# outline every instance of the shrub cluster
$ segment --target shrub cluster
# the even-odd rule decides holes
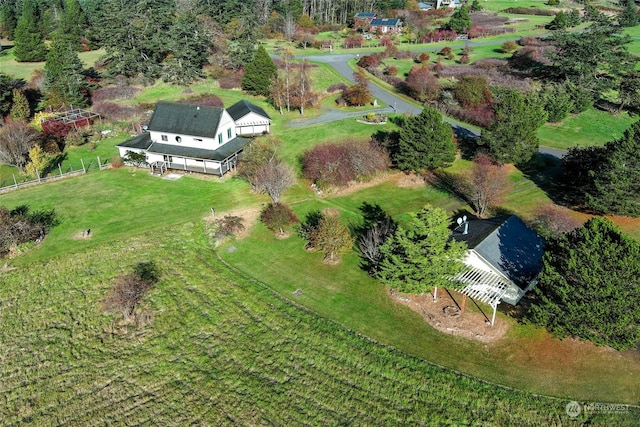
[[[236,89],[242,87],[242,79],[244,74],[244,70],[238,70],[228,73],[218,78],[218,83],[221,89]]]
[[[142,91],[141,89],[136,87],[127,85],[117,86],[105,87],[97,90],[92,93],[92,103],[99,102],[110,100],[121,99],[131,99],[133,98]]]
[[[120,312],[126,321],[134,314],[135,309],[146,293],[153,288],[160,278],[159,270],[155,263],[151,262],[142,262],[133,267],[133,272],[117,278],[111,290],[103,302],[103,308],[107,311],[111,311]]]
[[[23,205],[10,210],[0,206],[0,257],[4,257],[14,248],[22,244],[29,242],[34,242],[43,239],[46,233],[53,227],[59,223],[54,210],[47,210],[37,211],[30,213],[28,206]]]
[[[503,13],[514,14],[530,15],[547,16],[553,16],[557,13],[553,10],[545,9],[541,9],[534,6],[528,7],[513,7],[505,9]]]
[[[262,210],[260,218],[267,228],[274,232],[282,234],[284,231],[284,227],[299,222],[298,218],[288,205],[281,203],[271,203]]]
[[[453,30],[438,29],[424,35],[421,40],[422,43],[427,43],[445,41],[455,41],[459,33]]]
[[[100,114],[104,119],[115,121],[124,121],[139,116],[143,111],[142,107],[123,106],[112,102],[104,101],[102,102],[98,102],[93,105],[93,112]]]
[[[303,175],[320,186],[345,186],[354,181],[366,180],[378,173],[387,169],[390,164],[389,155],[383,148],[371,141],[367,142],[359,141],[350,141],[340,144],[330,143],[317,146],[305,153],[303,159]]]

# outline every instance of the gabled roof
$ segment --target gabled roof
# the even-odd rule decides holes
[[[375,18],[376,14],[375,13],[359,12],[361,13],[356,13],[355,18]]]
[[[372,20],[371,23],[372,26],[398,26],[401,24],[401,20],[397,18],[378,18]]]
[[[418,8],[422,10],[426,10],[431,9],[433,8],[433,4],[429,3],[419,2],[418,4]]]
[[[180,104],[161,101],[156,104],[154,112],[149,124],[149,130],[153,131],[214,138],[216,134],[224,109],[219,107],[204,106],[200,106],[189,104]]]
[[[498,271],[503,274],[522,289],[526,289],[530,282],[539,272],[541,268],[540,262],[543,255],[544,239],[525,224],[522,220],[515,216],[493,218],[488,220],[472,219],[468,221],[468,234],[463,234],[464,225],[459,227],[453,232],[453,238],[459,241],[465,241],[470,249],[474,251]]]
[[[227,111],[233,119],[235,121],[237,121],[248,114],[252,112],[260,115],[270,120],[270,116],[261,108],[245,100],[241,100],[233,105],[227,109]]]

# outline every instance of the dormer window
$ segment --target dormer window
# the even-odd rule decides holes
[[[168,136],[166,135],[161,135],[161,140],[164,142],[168,142]]]
[[[176,136],[175,139],[177,143],[181,143],[182,139],[180,136]]]
[[[232,131],[231,128],[228,128],[227,133],[228,138],[231,139],[232,135]]]
[[[219,135],[218,133],[218,143],[221,144],[223,143],[223,136],[221,132]]]

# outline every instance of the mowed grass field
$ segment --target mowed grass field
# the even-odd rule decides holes
[[[639,415],[635,408],[614,415],[582,414],[574,421],[565,414],[566,401],[506,389],[434,366],[396,349],[373,342],[359,334],[287,302],[261,284],[229,271],[218,259],[199,220],[126,239],[113,240],[108,244],[0,273],[0,343],[0,396],[0,416],[3,426],[38,425],[382,425],[554,425],[575,424],[632,426]],[[100,304],[115,277],[143,261],[154,261],[160,266],[161,279],[137,310],[145,314],[148,322],[137,327],[121,324],[116,316],[103,314]],[[462,350],[451,346],[450,352]]]

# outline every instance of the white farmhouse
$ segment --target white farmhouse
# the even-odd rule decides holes
[[[163,172],[169,169],[176,169],[211,174],[224,175],[227,171],[235,169],[238,155],[251,140],[238,135],[255,135],[269,132],[270,118],[262,109],[243,100],[226,110],[220,107],[203,106],[165,102],[161,101],[157,103],[146,132],[117,146],[121,157],[125,157],[127,152],[144,153],[153,172]],[[238,118],[236,122],[230,111]]]

